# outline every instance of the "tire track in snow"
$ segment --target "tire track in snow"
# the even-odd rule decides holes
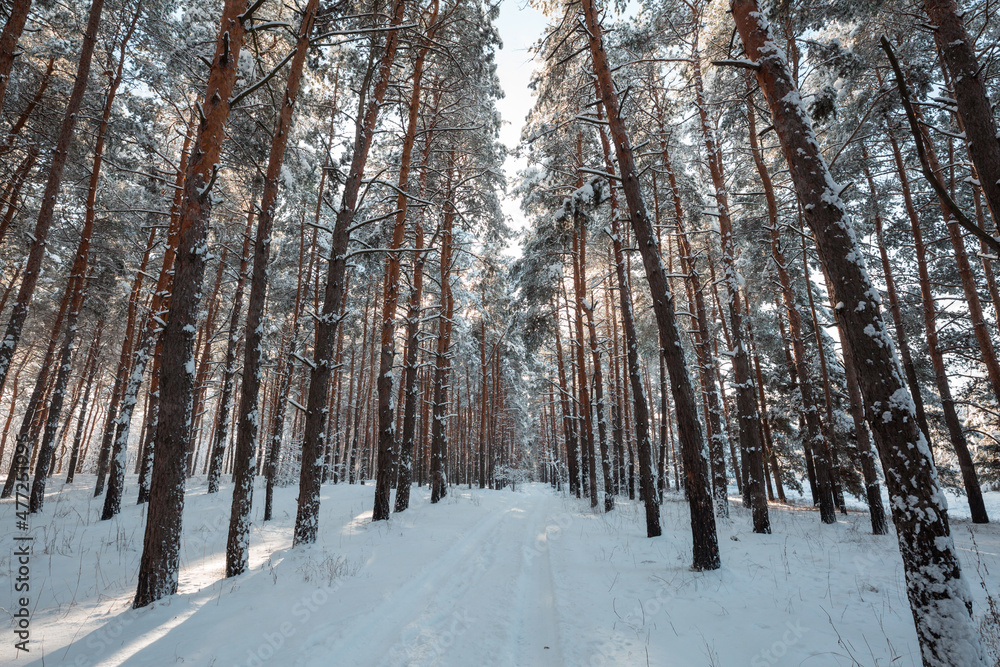
[[[533,506],[527,526],[527,537],[516,556],[520,561],[520,570],[517,582],[517,631],[512,638],[511,655],[516,655],[518,667],[547,667],[565,664],[562,656],[554,580],[551,562],[550,536],[559,534],[555,531],[559,527],[551,510],[553,497],[548,494],[533,493]]]
[[[339,665],[434,665],[447,654],[449,647],[433,640],[442,636],[434,633],[432,629],[451,619],[456,609],[455,603],[493,561],[501,533],[494,529],[508,517],[510,509],[489,514],[439,557],[434,564],[417,573],[414,578],[373,608],[363,613],[345,627],[334,629],[335,637],[329,638],[329,625],[310,635],[303,647],[304,656],[297,661],[297,665],[329,665],[332,658]],[[467,631],[476,621],[467,617],[459,619]]]

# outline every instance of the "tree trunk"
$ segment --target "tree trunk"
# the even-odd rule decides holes
[[[228,331],[227,346],[224,359],[222,390],[219,400],[210,458],[207,493],[217,493],[222,475],[223,462],[228,436],[229,415],[234,391],[234,378],[236,371],[237,348],[240,340],[239,325],[246,279],[248,274],[250,246],[255,210],[255,198],[252,194],[248,208],[247,220],[243,238],[243,243],[238,280],[234,290],[233,304]]]
[[[877,472],[877,455],[873,448],[864,419],[864,408],[858,383],[857,367],[848,347],[842,346],[844,358],[845,382],[847,386],[856,445],[861,464],[873,535],[884,535],[888,533],[888,526],[885,514]],[[841,340],[845,340],[845,334],[841,332]],[[828,291],[832,292],[828,284]]]
[[[423,39],[414,64],[413,80],[399,169],[394,225],[387,255],[384,280],[379,365],[377,380],[378,406],[378,439],[376,483],[372,521],[387,520],[390,513],[390,494],[396,462],[395,409],[393,402],[393,365],[396,343],[395,338],[401,264],[400,251],[404,240],[409,199],[409,178],[412,155],[418,123],[424,62],[435,31],[439,2],[432,0],[425,41]]]
[[[38,449],[38,455],[29,503],[29,512],[36,513],[42,509],[44,502],[44,494],[50,467],[50,460],[54,454],[56,433],[59,426],[62,408],[71,370],[79,314],[84,302],[88,280],[87,264],[90,252],[90,239],[93,227],[92,223],[89,228],[84,227],[68,281],[67,289],[72,293],[60,358],[51,400],[47,411],[41,443]]]
[[[420,391],[417,387],[420,319],[423,293],[423,269],[427,254],[422,251],[424,247],[424,236],[421,213],[414,220],[414,243],[413,276],[408,300],[406,340],[406,352],[403,383],[405,395],[404,401],[403,422],[394,512],[404,512],[409,506],[410,489],[413,477],[414,440],[416,428],[417,400]],[[422,160],[420,182],[421,198],[426,189],[427,169],[432,137],[428,133]],[[485,485],[485,478],[482,473],[483,460],[480,456],[480,489]],[[482,351],[485,355],[485,321],[483,331]],[[479,433],[481,444],[483,435]]]
[[[922,395],[903,320],[888,250],[883,238],[883,223],[879,208],[879,195],[868,165],[870,160],[866,147],[862,143],[862,161],[872,200],[873,218],[883,271],[889,310],[893,320],[900,359],[904,370],[908,386],[914,403],[918,425],[928,442],[930,442],[930,433],[923,402]]]
[[[778,276],[784,308],[787,315],[796,376],[802,403],[802,410],[806,428],[805,445],[812,454],[816,478],[821,521],[828,524],[836,521],[828,443],[824,438],[803,339],[801,317],[792,285],[782,241],[778,218],[777,203],[772,182],[758,142],[755,115],[751,92],[747,100],[748,137],[754,162],[763,187],[767,204],[771,254]]]
[[[287,350],[283,348],[281,353],[284,357],[284,367],[279,377],[279,385],[275,394],[275,411],[265,464],[265,473],[266,479],[263,521],[268,521],[272,519],[273,492],[277,474],[289,395],[295,368],[294,359],[297,354],[297,343],[303,299],[304,279],[302,268],[305,248],[305,230],[303,225],[300,234],[300,244],[296,292]]]
[[[294,539],[294,545],[315,543],[318,529],[319,491],[325,442],[326,405],[341,304],[344,294],[350,228],[356,211],[358,197],[381,106],[388,88],[398,45],[399,31],[395,30],[403,21],[405,0],[394,0],[391,19],[382,57],[379,65],[376,84],[365,106],[363,117],[358,119],[351,163],[334,226],[322,312],[317,316],[313,366],[311,368]]]
[[[985,656],[972,615],[972,603],[967,583],[962,579],[960,565],[947,520],[947,512],[926,440],[916,424],[914,407],[905,386],[903,376],[873,295],[877,293],[864,267],[862,253],[839,195],[841,188],[833,180],[788,69],[782,50],[775,44],[756,0],[729,0],[733,15],[748,57],[757,64],[756,77],[771,110],[772,120],[806,219],[814,233],[824,268],[834,288],[833,301],[853,358],[866,360],[866,371],[859,378],[870,426],[882,459],[907,580],[907,590],[925,665],[985,665]]]
[[[32,0],[14,0],[9,14],[0,38],[0,110],[2,110],[7,86],[9,82],[14,60],[17,55],[16,50],[17,44],[25,25],[32,4]]]
[[[932,33],[941,59],[951,80],[959,117],[961,121],[970,157],[980,178],[981,187],[995,223],[1000,225],[1000,143],[997,136],[997,128],[987,91],[983,69],[978,62],[973,42],[964,25],[964,12],[959,9],[956,0],[924,0],[923,5],[933,28]]]
[[[764,534],[771,533],[764,480],[764,456],[759,424],[758,403],[745,340],[746,334],[739,285],[741,278],[737,273],[732,223],[729,211],[727,190],[722,157],[708,114],[703,92],[700,64],[701,56],[698,46],[698,34],[696,30],[692,55],[696,101],[718,215],[724,275],[723,281],[727,289],[730,329],[732,340],[732,362],[735,379],[739,437],[744,464],[745,481],[743,491],[744,503],[751,508],[754,532]]]
[[[2,436],[0,436],[0,461],[2,461],[10,428],[14,415],[15,409],[17,405],[17,401],[19,385],[19,378],[16,374],[15,376],[10,399],[8,413],[4,425]]]
[[[950,440],[958,460],[968,498],[971,517],[974,523],[988,523],[989,519],[961,420],[958,415],[952,393],[943,354],[940,348],[937,325],[937,316],[922,231],[911,193],[908,180],[897,139],[890,134],[890,140],[913,236],[917,262],[928,355],[931,359],[935,379]]]
[[[586,468],[586,482],[591,507],[597,507],[596,461],[592,417],[592,409],[584,348],[586,344],[584,335],[582,314],[585,309],[586,296],[585,291],[584,267],[586,238],[583,212],[576,209],[573,215],[574,230],[572,243],[574,300],[574,321],[576,332],[576,361],[578,382],[579,402],[582,418],[581,428],[586,438],[583,460]],[[650,492],[655,492],[653,487],[643,487]],[[577,186],[583,186],[581,181]]]
[[[594,0],[583,0],[582,4],[588,31],[594,72],[599,82],[602,100],[607,113],[632,227],[643,262],[653,299],[653,306],[670,377],[689,491],[688,495],[693,542],[693,568],[697,570],[712,570],[721,567],[713,506],[707,451],[698,420],[696,398],[687,368],[673,305],[673,297],[668,288],[661,258],[656,250],[655,237],[645,209],[629,137],[619,109],[618,99],[603,42],[602,32]],[[629,363],[634,395],[643,392],[636,363]],[[648,421],[648,415],[639,415],[637,409],[636,420],[637,435]],[[637,354],[634,344],[628,347],[630,356]],[[651,528],[647,508],[647,531]]]
[[[451,364],[449,355],[454,309],[454,301],[451,289],[452,233],[455,211],[453,182],[455,169],[455,150],[451,149],[446,176],[446,197],[439,255],[440,269],[440,305],[434,375],[433,422],[431,432],[431,502],[436,503],[446,496],[448,483],[447,459],[449,447],[447,432],[447,414]]]
[[[697,267],[697,262],[685,229],[683,212],[675,173],[672,167],[666,141],[662,140],[660,145],[664,168],[667,173],[671,197],[674,205],[675,221],[677,226],[682,270],[686,274],[695,307],[695,323],[697,327],[697,346],[699,370],[706,393],[710,435],[709,444],[715,506],[718,516],[729,517],[728,484],[725,462],[726,434],[722,422],[722,407],[716,377],[717,366],[711,345],[711,336],[700,276]],[[665,129],[661,122],[661,132]]]
[[[821,325],[818,318],[813,291],[813,284],[809,273],[805,230],[800,220],[803,274],[810,311],[812,327],[820,368],[820,378],[822,385],[826,418],[826,440],[827,446],[824,450],[824,457],[828,463],[830,478],[836,506],[843,514],[847,513],[837,456],[839,448],[837,443],[831,386],[822,335]],[[833,292],[831,288],[828,293],[832,297]]]
[[[293,124],[293,113],[301,82],[312,29],[320,0],[309,0],[304,9],[282,102],[272,140],[263,191],[253,258],[253,270],[245,331],[242,393],[234,454],[233,483],[234,487],[226,557],[226,577],[241,575],[248,567],[250,528],[254,474],[256,470],[255,454],[259,423],[260,363],[265,301],[268,287],[271,238],[281,173],[286,149]]]
[[[602,126],[599,130],[606,170],[609,174],[611,234],[612,248],[622,320],[626,353],[626,370],[632,390],[636,437],[638,448],[642,489],[649,490],[643,496],[647,533],[647,537],[656,537],[662,534],[660,523],[660,508],[654,493],[654,481],[652,455],[652,441],[649,431],[649,409],[640,375],[634,315],[629,274],[625,260],[622,239],[618,223],[618,211],[619,205],[614,184],[614,167],[611,160],[609,139]],[[609,110],[614,108],[604,104],[605,98],[602,94],[602,103],[597,106],[599,115],[606,106]],[[630,487],[630,498],[634,498],[634,493]]]
[[[986,368],[988,381],[998,406],[1000,406],[1000,365],[992,340],[990,330],[985,318],[977,284],[977,280],[972,271],[962,231],[946,200],[938,196],[939,203],[954,253],[956,266],[969,311],[969,318],[979,349],[982,362]],[[926,127],[920,127],[921,136],[914,139],[923,141],[929,166],[934,174],[939,174],[942,170],[929,134]],[[920,110],[915,108],[915,116],[922,122]]]
[[[46,242],[53,218],[64,171],[69,157],[69,152],[86,90],[103,7],[104,0],[93,0],[81,48],[75,81],[67,104],[50,167],[44,191],[20,288],[3,338],[0,342],[0,392],[4,385],[13,356],[17,348],[39,276],[46,249]],[[0,86],[5,91],[16,41],[23,27],[30,3],[23,0],[15,1],[14,8],[0,41]],[[8,27],[12,31],[8,39]],[[19,28],[15,22],[21,21]]]
[[[206,392],[209,381],[212,355],[213,339],[216,335],[215,324],[220,306],[218,296],[221,288],[228,255],[228,248],[224,246],[218,265],[213,290],[207,301],[208,307],[195,347],[195,356],[199,358],[194,385],[193,420],[192,430],[187,457],[187,476],[191,477],[195,474],[199,454]],[[200,355],[196,353],[200,350]]]
[[[556,321],[555,332],[560,401],[562,409],[570,492],[578,498],[581,496],[581,489],[577,451],[579,445],[576,430],[576,421],[573,396],[570,390],[566,372],[561,339],[561,330],[558,301],[557,296],[557,302],[554,306]],[[484,355],[483,364],[483,396],[487,395],[486,372],[486,363]],[[486,410],[484,409],[483,431],[486,431]],[[483,476],[485,479],[485,457]],[[658,512],[656,526],[658,527]],[[488,437],[484,434],[484,440]]]
[[[15,451],[0,498],[8,498],[12,494],[18,474],[18,462],[21,456],[27,462],[36,452],[32,435],[32,428],[44,406],[44,400],[50,378],[50,370],[66,313],[70,309],[73,282],[69,281],[64,289],[59,308],[50,335],[48,344],[37,374],[35,384],[25,409],[15,445]]]
[[[237,69],[237,63],[245,32],[241,15],[246,3],[239,0],[226,0],[197,135],[185,181],[179,240],[169,315],[163,336],[159,417],[154,442],[155,451],[145,534],[134,607],[143,607],[177,590],[182,514],[184,503],[184,455],[190,433],[193,384],[192,349],[198,305],[208,252],[206,245],[213,193]]]
[[[6,189],[3,200],[6,210],[0,220],[0,244],[6,235],[15,216],[20,210],[18,203],[21,191],[39,157],[40,149],[38,144],[32,144],[28,149],[28,153],[16,170],[12,179]],[[2,305],[6,305],[8,293],[4,293]],[[18,276],[20,271],[24,267],[19,267]],[[12,280],[10,287],[14,284]],[[0,313],[4,309],[0,308]]]

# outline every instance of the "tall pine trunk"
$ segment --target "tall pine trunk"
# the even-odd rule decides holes
[[[293,113],[303,74],[310,36],[320,0],[309,0],[304,9],[282,102],[272,140],[263,191],[253,258],[253,269],[244,339],[243,382],[234,454],[233,493],[226,559],[226,577],[241,575],[248,566],[250,527],[254,477],[256,469],[255,455],[260,421],[259,400],[261,378],[260,365],[264,312],[269,278],[268,269],[273,224],[284,157],[293,124]]]
[[[695,309],[695,322],[697,329],[696,349],[701,379],[706,395],[709,435],[709,446],[716,513],[723,517],[729,517],[728,484],[725,462],[726,435],[723,425],[723,411],[716,376],[717,365],[711,344],[712,339],[704,298],[703,288],[696,261],[684,223],[684,214],[677,182],[664,135],[660,145],[664,169],[667,173],[671,199],[673,203],[678,235],[682,270],[686,274]],[[665,130],[664,124],[660,123],[661,133]]]
[[[927,254],[918,214],[914,204],[897,139],[890,134],[890,141],[904,199],[904,205],[911,226],[917,263],[927,350],[932,366],[949,438],[958,460],[969,502],[971,519],[976,523],[989,523],[988,515],[962,423],[951,391],[949,377],[939,339],[936,308],[928,265]]]
[[[433,408],[431,435],[431,503],[437,503],[447,495],[448,473],[447,462],[449,446],[447,430],[447,413],[451,365],[450,350],[454,305],[451,287],[452,239],[453,224],[456,210],[454,199],[455,193],[453,188],[455,165],[454,161],[455,153],[453,148],[449,157],[446,178],[446,199],[441,232],[441,245],[439,253],[440,271],[440,299],[434,371]]]
[[[403,376],[404,399],[403,420],[394,511],[399,512],[405,511],[409,505],[410,489],[413,477],[414,444],[416,427],[417,401],[420,391],[417,386],[420,320],[423,291],[423,269],[427,255],[424,251],[424,235],[421,217],[419,213],[413,222],[414,232],[414,245],[413,274],[407,308],[406,349]],[[427,167],[431,144],[431,135],[427,133],[421,166],[420,191],[422,198],[426,189]],[[485,354],[485,321],[483,328],[482,354]],[[480,489],[485,484],[481,466]],[[479,439],[482,444],[482,432]],[[484,462],[481,456],[480,465]]]
[[[695,394],[686,362],[675,315],[673,297],[668,287],[661,258],[656,250],[655,236],[645,208],[628,133],[620,113],[618,99],[604,46],[595,0],[582,0],[594,72],[598,80],[603,104],[606,109],[631,223],[653,297],[653,307],[671,380],[687,483],[693,543],[693,568],[697,570],[718,569],[721,565],[713,506],[707,448],[704,441],[698,417]],[[637,369],[630,369],[634,391],[641,391]],[[648,417],[636,415],[638,429],[638,421],[648,421]]]
[[[251,17],[242,14],[247,4],[239,0],[225,0],[221,23],[195,143],[185,180],[178,249],[169,315],[163,335],[159,414],[154,441],[155,450],[145,533],[134,608],[142,607],[177,591],[185,475],[185,454],[190,436],[193,383],[192,347],[205,267],[208,258],[207,237],[213,194],[236,75],[238,59],[245,32],[244,22]]]
[[[744,503],[751,508],[754,532],[765,534],[771,533],[764,478],[764,455],[759,423],[758,404],[746,341],[746,326],[743,321],[742,297],[739,286],[741,279],[737,272],[734,233],[729,209],[727,188],[723,164],[723,157],[712,127],[704,97],[700,64],[701,56],[698,46],[698,34],[696,30],[692,55],[696,101],[718,216],[724,275],[723,281],[727,289],[730,330],[732,341],[732,362],[735,379],[739,439],[743,458],[745,479],[743,491]],[[696,14],[695,21],[700,20],[700,15]]]
[[[755,63],[757,80],[771,111],[772,119],[799,200],[815,236],[820,257],[835,292],[831,295],[853,359],[866,359],[866,371],[859,378],[870,427],[882,460],[907,581],[907,591],[924,662],[928,666],[984,665],[985,657],[971,612],[972,602],[949,528],[945,503],[926,440],[917,426],[913,404],[874,296],[878,294],[864,267],[863,255],[840,196],[841,187],[833,181],[782,51],[771,37],[769,25],[755,0],[730,0],[730,6],[748,58]]]
[[[778,218],[777,203],[773,185],[757,139],[756,113],[753,107],[752,95],[748,95],[747,106],[748,136],[754,163],[761,181],[767,205],[771,257],[777,272],[783,304],[788,318],[789,333],[798,386],[802,403],[802,413],[806,428],[806,447],[812,452],[817,481],[821,521],[828,524],[836,522],[831,472],[831,462],[827,453],[829,448],[823,434],[803,339],[802,321],[788,269],[788,262],[784,250]]]
[[[396,204],[393,230],[387,255],[384,279],[379,364],[379,373],[377,377],[378,409],[378,440],[375,494],[372,521],[387,520],[390,513],[390,492],[398,457],[397,453],[395,407],[393,403],[393,364],[395,353],[396,312],[400,293],[401,249],[404,240],[409,197],[408,191],[411,162],[418,122],[424,63],[435,31],[439,2],[434,0],[431,6],[426,38],[422,43],[415,59],[406,126],[399,166]]]
[[[340,324],[341,304],[344,296],[350,228],[356,212],[358,196],[382,103],[389,85],[400,34],[396,29],[403,21],[406,0],[394,0],[383,53],[378,67],[376,83],[357,123],[351,162],[333,232],[322,309],[316,317],[314,359],[311,367],[294,538],[294,545],[315,543],[318,531],[319,495],[325,449],[325,432],[326,410],[337,330]]]
[[[102,13],[104,0],[93,0],[84,37],[82,42],[75,81],[67,103],[45,186],[19,291],[3,337],[0,341],[0,392],[4,386],[13,356],[18,346],[30,305],[41,270],[49,231],[54,218],[55,209],[77,122],[88,83],[93,55]],[[0,85],[5,89],[11,61],[6,59],[7,50],[5,42],[0,49]],[[23,20],[18,18],[21,8],[26,17],[29,2],[15,2],[14,11],[8,21],[8,27],[17,28],[10,19]],[[9,46],[11,59],[16,45],[17,35]],[[20,35],[19,27],[15,32]]]

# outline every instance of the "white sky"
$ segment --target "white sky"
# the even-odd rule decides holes
[[[545,16],[539,11],[530,7],[527,0],[503,0],[497,25],[504,47],[496,53],[497,73],[506,97],[498,101],[497,106],[504,122],[500,134],[501,141],[510,149],[516,148],[524,121],[534,102],[533,94],[528,87],[534,66],[529,48],[542,36],[545,26]],[[517,200],[509,196],[502,200],[503,210],[514,230],[519,231],[526,226],[526,221],[520,210]],[[508,181],[512,186],[518,171],[526,166],[525,160],[508,157],[504,165]],[[515,256],[520,255],[519,240],[516,245],[508,248],[507,252]]]

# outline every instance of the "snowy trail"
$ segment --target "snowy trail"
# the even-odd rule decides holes
[[[274,522],[260,524],[260,507],[255,503],[250,572],[231,580],[222,578],[231,489],[207,496],[203,480],[192,480],[186,505],[179,593],[140,611],[130,609],[143,532],[143,509],[129,505],[114,522],[98,521],[101,503],[93,501],[89,479],[74,487],[53,485],[44,515],[34,518],[32,654],[18,656],[18,665],[150,665],[398,667],[551,667],[585,665],[655,666],[746,665],[791,666],[920,665],[895,536],[872,537],[865,513],[854,512],[830,526],[819,526],[816,512],[804,506],[771,508],[773,535],[753,535],[748,512],[733,502],[731,520],[718,524],[724,566],[716,572],[692,572],[689,517],[683,498],[671,493],[662,507],[662,537],[646,539],[641,504],[621,498],[607,515],[538,483],[501,491],[453,488],[442,502],[431,506],[427,489],[414,488],[410,509],[386,522],[371,523],[371,485],[323,486],[319,540],[308,548],[291,548],[296,488],[276,488]],[[957,517],[952,526],[979,620],[987,610],[979,572],[993,595],[1000,594],[993,572],[1000,571],[1000,524],[977,526]],[[13,582],[3,576],[13,548],[8,534],[0,529],[0,587],[13,595]],[[13,503],[0,502],[0,525],[11,524]],[[0,646],[0,665],[14,660],[7,643]],[[991,512],[1000,517],[1000,494],[990,493]]]
[[[558,524],[554,523],[557,510],[561,510],[554,495],[546,494],[533,503],[526,538],[522,541],[517,592],[517,613],[515,617],[518,621],[517,647],[509,653],[518,656],[516,664],[526,667],[563,664],[558,619],[558,606],[548,538]]]
[[[345,625],[331,624],[317,628],[304,645],[306,654],[295,663],[306,666],[329,664],[330,655],[337,655],[345,664],[399,666],[440,664],[451,654],[480,654],[482,664],[511,664],[511,657],[517,655],[516,665],[563,665],[559,656],[555,593],[548,550],[535,547],[539,535],[543,544],[550,513],[559,508],[556,496],[534,492],[527,511],[515,506],[501,508],[481,519],[458,540],[402,587],[389,593],[380,602]],[[484,600],[496,600],[496,605],[483,605]]]

